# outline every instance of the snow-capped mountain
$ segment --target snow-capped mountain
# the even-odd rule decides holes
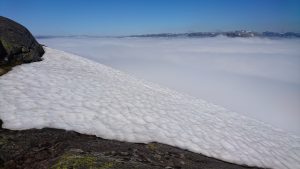
[[[286,32],[282,33],[266,31],[267,32],[258,32],[242,30],[237,30],[239,31],[235,31],[215,32],[202,32],[182,33],[167,33],[155,34],[135,35],[129,36],[132,37],[189,37],[194,38],[209,37],[224,36],[233,38],[238,37],[248,38],[251,37],[273,38],[300,38],[300,33],[292,32]]]

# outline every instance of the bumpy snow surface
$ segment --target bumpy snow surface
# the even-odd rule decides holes
[[[47,48],[42,62],[27,64],[16,67],[11,71],[0,78],[0,118],[5,122],[3,127],[11,129],[22,129],[51,127],[77,131],[81,133],[92,134],[108,139],[114,139],[133,142],[149,142],[154,141],[164,143],[223,160],[239,164],[280,169],[300,169],[300,138],[275,129],[267,125],[210,103],[140,80],[103,65],[77,56],[53,49]]]

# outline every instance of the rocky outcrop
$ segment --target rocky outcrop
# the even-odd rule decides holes
[[[39,44],[28,30],[23,26],[7,18],[0,16],[0,75],[9,70],[11,67],[19,64],[32,62],[41,61],[41,58],[44,53],[43,47]]]
[[[87,169],[91,168],[108,169],[129,169],[133,168],[138,169],[226,169],[249,169],[252,167],[243,166],[229,163],[202,155],[163,144],[157,143],[142,144],[103,139],[95,136],[80,134],[76,132],[57,129],[44,128],[46,129],[35,129],[19,131],[0,129],[0,168],[9,169],[61,169],[66,168]]]

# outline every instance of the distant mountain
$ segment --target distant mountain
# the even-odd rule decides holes
[[[34,36],[39,39],[58,38],[108,38],[113,37],[117,38],[132,37],[143,37],[164,38],[174,38],[179,37],[198,38],[209,37],[224,36],[233,38],[238,37],[248,38],[251,37],[275,38],[300,38],[300,33],[290,32],[281,33],[275,32],[268,32],[270,31],[262,32],[257,32],[241,30],[237,30],[239,31],[216,32],[202,32],[182,33],[169,33],[149,34],[134,35],[124,36],[109,36],[89,35],[66,35],[62,36],[48,35],[42,35]]]
[[[290,32],[283,33],[269,32],[263,32],[261,35],[264,37],[277,37],[290,38],[294,38],[294,37],[298,38],[300,37],[300,33]]]
[[[273,32],[268,32],[270,31],[264,32],[256,32],[250,31],[241,30],[237,31],[219,32],[203,32],[183,33],[168,33],[154,34],[134,35],[128,37],[195,37],[193,38],[210,37],[223,36],[235,38],[233,37],[246,37],[244,38],[253,37],[258,37],[277,38],[300,38],[300,33],[290,32],[283,33]]]

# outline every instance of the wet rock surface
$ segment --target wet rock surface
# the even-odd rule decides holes
[[[14,66],[19,64],[32,62],[41,61],[41,58],[44,53],[44,49],[35,39],[29,31],[23,26],[7,18],[0,16],[0,75],[3,74],[9,70]]]
[[[224,162],[216,159],[207,157],[200,154],[194,153],[174,147],[163,144],[157,143],[142,144],[123,142],[103,139],[95,136],[80,134],[76,132],[57,129],[45,128],[43,129],[33,129],[20,131],[16,131],[4,129],[0,129],[0,168],[7,169],[46,169],[50,168],[59,169],[71,168],[82,169],[90,169],[90,168],[105,169],[156,169],[240,169],[252,168],[248,167]]]

